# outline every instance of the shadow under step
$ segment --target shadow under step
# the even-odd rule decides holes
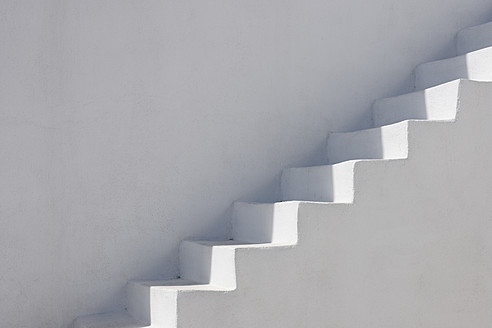
[[[460,55],[477,50],[487,47],[492,46],[492,22],[464,29],[457,33],[456,40],[456,46],[458,55]]]
[[[283,170],[281,178],[281,200],[286,201],[292,200],[305,201],[333,202],[344,203],[349,203],[353,202],[354,190],[354,168],[357,161],[353,160],[331,165],[325,165],[312,167],[290,168]]]
[[[408,154],[408,133],[409,121],[403,121],[393,124],[375,128],[342,133],[331,133],[328,138],[327,143],[327,150],[328,164],[333,164],[340,163],[345,161],[361,159],[400,159],[407,158]]]
[[[418,65],[415,70],[415,90],[421,90],[447,82],[458,79],[468,79],[478,81],[492,81],[492,47],[488,47],[483,49],[478,50],[459,56],[442,60],[435,61]]]
[[[372,108],[373,122],[374,126],[378,127],[410,119],[423,120],[454,120],[456,116],[458,104],[459,91],[462,80],[455,80],[440,85],[423,90],[394,97],[386,98],[378,100],[374,103]]]

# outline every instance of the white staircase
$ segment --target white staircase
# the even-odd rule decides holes
[[[489,268],[479,260],[488,254],[478,235],[489,227],[480,220],[488,205],[478,208],[468,192],[464,178],[452,176],[456,169],[471,170],[480,168],[480,152],[492,149],[480,135],[492,122],[492,83],[492,79],[492,45],[492,23],[462,30],[457,36],[458,57],[419,65],[415,71],[416,92],[376,101],[373,107],[374,129],[330,134],[327,143],[327,166],[284,169],[281,181],[281,202],[268,204],[252,203],[235,203],[233,213],[233,241],[182,241],[180,248],[180,278],[172,281],[132,281],[127,284],[127,311],[78,317],[74,323],[74,328],[138,327],[174,328],[211,327],[366,327],[486,327],[491,325],[492,283],[486,279]],[[455,206],[458,196],[470,201]],[[468,146],[473,137],[478,140],[474,146]]]

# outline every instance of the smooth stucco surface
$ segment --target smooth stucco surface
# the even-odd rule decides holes
[[[278,188],[281,168],[324,163],[326,133],[368,127],[371,122],[370,106],[375,99],[411,91],[411,73],[416,64],[455,55],[454,34],[461,28],[486,22],[492,17],[492,5],[484,0],[378,1],[204,1],[70,0],[4,0],[0,5],[0,74],[0,259],[0,312],[3,326],[26,328],[67,327],[76,316],[116,309],[125,304],[124,286],[128,280],[142,278],[171,278],[177,275],[178,242],[187,237],[229,238],[232,200],[273,201],[280,197]],[[414,169],[429,172],[425,166]]]
[[[126,312],[102,314],[78,318],[73,328],[153,327],[158,328],[191,327],[255,327],[290,328],[305,327],[438,327],[461,328],[470,326],[488,328],[492,319],[491,278],[491,205],[476,195],[488,195],[491,182],[482,175],[491,162],[484,154],[492,149],[487,125],[491,121],[492,83],[463,80],[454,82],[456,93],[429,92],[429,110],[445,96],[455,101],[434,121],[410,120],[398,123],[406,127],[407,134],[393,135],[381,133],[381,140],[360,137],[359,144],[369,146],[389,141],[403,145],[409,151],[398,158],[376,158],[362,148],[357,149],[359,160],[343,162],[352,169],[348,172],[334,169],[338,164],[284,171],[282,189],[284,195],[290,195],[295,199],[324,199],[326,202],[300,201],[268,203],[234,203],[233,240],[221,241],[185,241],[181,243],[180,254],[181,279],[161,281],[133,281],[128,284],[128,313],[142,322],[137,324]],[[389,99],[404,115],[409,114],[405,107],[410,96],[417,106],[420,102],[419,93]],[[332,202],[340,185],[350,186],[351,199]],[[341,154],[347,150],[341,147],[331,147],[328,154]],[[447,119],[450,111],[454,111],[453,119]],[[320,186],[330,186],[334,193]],[[449,86],[439,86],[447,91]]]

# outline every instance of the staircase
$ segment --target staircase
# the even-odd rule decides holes
[[[488,279],[492,265],[487,235],[492,209],[490,205],[477,203],[474,193],[492,191],[492,187],[487,183],[489,166],[483,155],[492,151],[488,122],[492,122],[492,84],[484,81],[492,81],[492,23],[462,30],[456,37],[458,57],[422,64],[415,69],[415,92],[374,102],[373,110],[374,128],[346,133],[332,133],[327,140],[327,165],[285,169],[281,181],[281,203],[235,203],[233,211],[233,241],[183,241],[180,246],[180,279],[168,281],[130,281],[127,286],[127,311],[79,317],[74,321],[74,328],[199,327],[379,327],[489,327],[492,323],[492,279]]]

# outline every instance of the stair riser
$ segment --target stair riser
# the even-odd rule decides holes
[[[152,324],[153,327],[176,327],[176,312],[178,292],[177,290],[164,290],[157,287],[150,286],[137,282],[129,282],[127,286],[127,311],[132,317],[148,325]]]
[[[234,204],[233,213],[233,239],[246,242],[257,243],[276,243],[295,244],[297,241],[297,215],[298,203],[294,202],[270,204],[264,204],[242,203],[238,202]]]
[[[141,284],[134,282],[129,282],[126,289],[127,295],[127,310],[130,315],[134,318],[146,324],[150,324],[151,320],[151,312],[150,310],[151,304],[150,287],[141,285]]]
[[[235,249],[231,247],[215,246],[203,245],[189,241],[183,241],[180,246],[179,254],[180,262],[180,272],[181,278],[203,283],[210,284],[219,287],[235,289]]]
[[[287,169],[283,171],[281,182],[281,199],[285,201],[288,200],[299,200],[329,202],[345,202],[349,203],[353,201],[353,171],[355,163],[352,161],[345,163],[316,167]]]

